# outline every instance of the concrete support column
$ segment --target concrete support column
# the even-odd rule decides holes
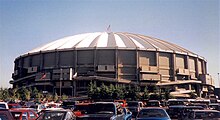
[[[115,51],[115,72],[116,70],[115,75],[115,76],[117,80],[119,76],[118,75],[118,48],[116,48]]]
[[[40,50],[40,71],[42,71],[44,63],[44,56],[42,52]]]
[[[29,54],[28,52],[29,59],[29,67],[33,67],[32,64],[32,56],[29,55]]]
[[[189,57],[188,53],[185,59],[184,57],[184,61],[185,69],[188,69],[190,71],[190,68]],[[187,75],[188,79],[190,79],[190,72],[189,73],[188,77]]]
[[[94,70],[94,75],[97,75],[97,68],[96,70],[97,66],[97,49],[95,47],[94,52],[94,62],[93,60],[94,64],[94,68],[93,66]]]
[[[140,83],[140,71],[139,66],[140,68],[139,63],[139,57],[138,48],[136,48],[136,75],[137,83]]]
[[[156,54],[156,58],[155,56],[156,60],[156,64],[158,72],[159,74],[159,52],[157,50],[155,54]],[[160,74],[160,81],[162,81],[162,76]]]
[[[172,61],[173,65],[172,63],[173,75],[173,81],[177,81],[176,72],[176,54],[174,54],[176,53],[172,54],[172,59],[173,63]]]
[[[202,72],[203,74],[207,74],[206,63],[206,61],[202,61]]]
[[[199,72],[198,61],[199,63],[198,56],[195,61],[195,68],[197,81],[199,78]]]
[[[55,60],[56,68],[59,68],[60,66],[60,54],[56,49],[55,56]]]
[[[204,61],[204,74],[207,74],[207,63],[208,62]]]
[[[75,58],[74,63],[74,72],[78,72],[77,71],[77,51],[74,47],[74,54]],[[76,73],[74,73],[74,74],[75,74]]]
[[[192,90],[192,88],[191,84],[188,84],[189,88],[189,90]]]
[[[73,80],[73,96],[75,97],[77,95],[76,90],[76,80]]]
[[[197,84],[196,86],[197,86],[196,92],[199,98],[200,96],[201,98],[201,94],[202,88],[201,90],[201,85]]]

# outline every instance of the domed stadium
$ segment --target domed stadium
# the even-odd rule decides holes
[[[87,94],[88,85],[91,81],[95,81],[99,84],[103,83],[107,85],[113,84],[114,85],[122,85],[126,86],[133,85],[138,85],[142,88],[146,86],[156,85],[160,88],[169,88],[173,96],[180,97],[189,97],[189,94],[193,91],[200,97],[206,97],[213,92],[214,86],[213,80],[207,72],[207,61],[202,57],[184,48],[169,42],[155,38],[143,35],[121,32],[96,32],[94,33],[86,33],[67,37],[48,43],[26,53],[15,59],[14,64],[14,73],[12,74],[13,80],[9,82],[15,86],[35,87],[41,90],[49,92],[74,96],[81,96]]]

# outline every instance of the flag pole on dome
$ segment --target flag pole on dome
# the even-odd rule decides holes
[[[110,24],[107,28],[107,33],[111,33],[111,30],[110,26],[111,28]]]

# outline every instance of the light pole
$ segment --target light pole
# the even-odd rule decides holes
[[[220,82],[219,77],[219,73],[216,74],[218,74],[218,79],[219,87],[220,89]]]

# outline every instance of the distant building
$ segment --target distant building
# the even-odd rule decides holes
[[[98,32],[92,33],[81,34],[63,38],[44,45],[28,52],[15,59],[14,72],[12,76],[13,80],[9,82],[14,86],[36,87],[41,90],[60,94],[60,92],[63,94],[75,96],[86,95],[89,82],[91,81],[95,81],[99,84],[104,83],[108,85],[111,84],[130,85],[137,84],[142,87],[156,85],[163,89],[164,88],[168,88],[171,90],[171,94],[177,97],[189,97],[191,92],[195,92],[200,97],[206,97],[215,90],[213,80],[207,71],[207,63],[204,58],[192,52],[172,43],[155,38],[137,34],[118,32],[115,33],[111,32]]]

